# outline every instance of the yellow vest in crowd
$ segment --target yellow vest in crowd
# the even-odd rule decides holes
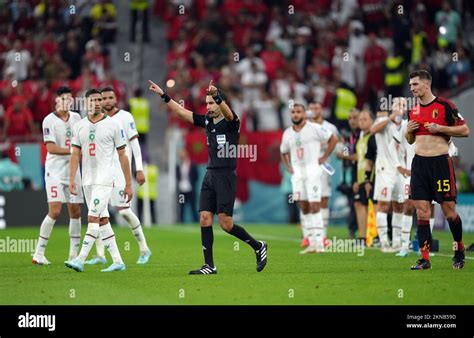
[[[149,195],[149,199],[152,200],[156,200],[157,196],[157,182],[159,175],[159,170],[158,166],[149,164],[145,164],[144,167],[144,172],[146,181],[143,186],[139,186],[137,196],[140,200],[144,198],[144,185],[146,184],[148,188]]]
[[[385,75],[385,86],[401,86],[404,82],[404,78],[402,69],[403,57],[401,56],[391,56],[386,59],[385,65],[387,71]]]
[[[129,5],[130,9],[135,10],[142,11],[148,8],[149,6],[149,1],[147,0],[130,0],[129,3]]]
[[[148,100],[144,98],[138,97],[134,97],[129,100],[130,111],[133,116],[135,120],[137,130],[139,134],[147,134],[149,130],[149,119],[150,109]]]
[[[350,112],[357,104],[357,99],[355,94],[350,90],[346,88],[338,88],[336,91],[336,96],[335,115],[338,120],[348,120]]]

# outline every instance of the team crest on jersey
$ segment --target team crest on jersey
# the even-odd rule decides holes
[[[438,110],[436,109],[432,111],[432,118],[434,119],[438,118]]]
[[[71,135],[71,131],[69,127],[68,126],[66,133],[66,137],[70,137]]]
[[[91,141],[93,141],[95,138],[95,130],[90,130],[89,139]]]
[[[47,136],[50,135],[50,131],[49,128],[44,128],[43,133],[46,137]]]

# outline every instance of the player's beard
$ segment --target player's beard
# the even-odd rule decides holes
[[[298,120],[294,120],[292,119],[293,126],[294,125],[300,125],[303,121],[304,119],[302,118]]]

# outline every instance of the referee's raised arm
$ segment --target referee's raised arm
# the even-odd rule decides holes
[[[159,95],[172,111],[176,114],[182,119],[193,124],[194,124],[193,113],[192,111],[186,109],[172,99],[170,97],[167,93],[160,88],[157,84],[150,80],[148,80],[150,85],[149,90]]]

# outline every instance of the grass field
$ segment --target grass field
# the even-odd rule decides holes
[[[374,249],[367,249],[362,257],[354,253],[331,253],[307,255],[299,255],[300,230],[289,226],[251,225],[245,227],[257,238],[266,240],[269,245],[268,253],[269,261],[265,270],[259,274],[255,270],[255,256],[250,247],[215,227],[214,253],[218,274],[209,276],[189,276],[188,271],[202,266],[202,257],[199,226],[162,226],[144,230],[153,253],[150,261],[145,267],[135,264],[138,254],[138,247],[129,228],[115,228],[122,255],[127,266],[127,272],[100,273],[101,266],[87,266],[82,274],[66,268],[63,263],[67,256],[69,242],[66,226],[55,227],[45,255],[52,263],[50,267],[32,266],[30,253],[0,253],[0,304],[64,304],[68,305],[83,304],[267,304],[283,305],[316,304],[386,304],[395,305],[418,304],[474,304],[472,285],[474,278],[474,267],[473,254],[469,252],[465,269],[454,271],[451,266],[451,236],[449,232],[435,232],[434,237],[440,240],[441,252],[432,258],[433,269],[428,271],[412,271],[408,268],[418,257],[413,253],[407,258],[396,257],[392,254],[384,254]],[[37,239],[39,229],[31,227],[0,230],[0,239]],[[332,227],[328,237],[346,238],[346,229],[341,227]],[[474,242],[474,234],[465,234],[464,241],[467,245]]]

